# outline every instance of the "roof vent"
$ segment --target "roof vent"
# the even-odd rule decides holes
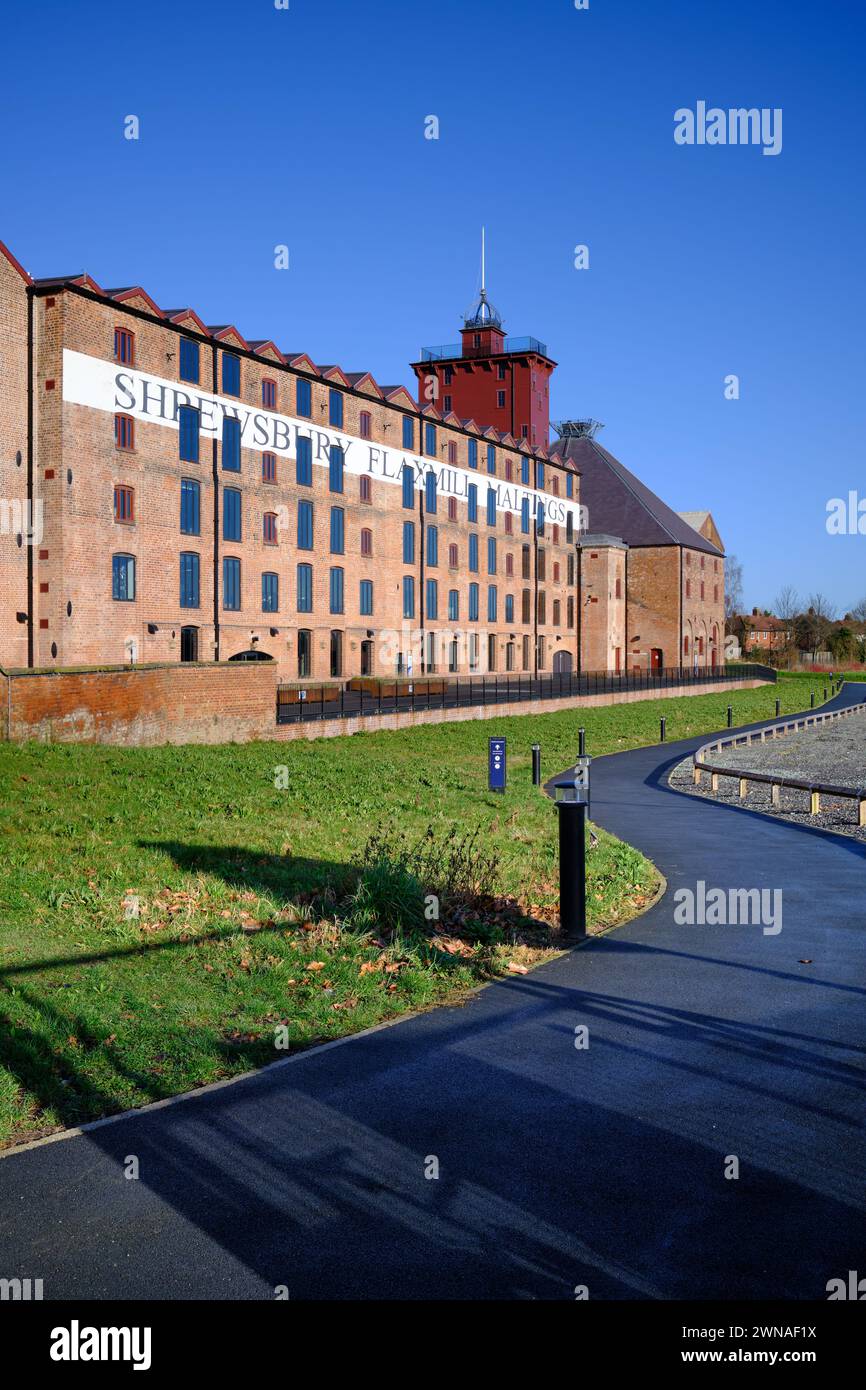
[[[598,430],[605,428],[602,423],[592,419],[582,419],[554,422],[554,426],[560,438],[578,438],[585,437],[594,438]]]

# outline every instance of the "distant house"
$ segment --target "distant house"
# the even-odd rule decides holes
[[[753,608],[751,615],[737,615],[729,625],[739,639],[744,655],[757,649],[766,650],[783,650],[792,640],[792,626],[790,622],[771,615],[760,613],[757,608]]]

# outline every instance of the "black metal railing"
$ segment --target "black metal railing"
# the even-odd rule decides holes
[[[409,677],[384,678],[372,688],[313,684],[309,686],[283,685],[277,686],[277,724],[288,724],[328,719],[361,718],[385,714],[572,698],[635,691],[660,691],[677,687],[759,679],[776,682],[774,669],[756,664],[741,663],[736,667],[695,668],[690,667],[656,670],[567,673],[535,677],[513,674],[475,676]]]

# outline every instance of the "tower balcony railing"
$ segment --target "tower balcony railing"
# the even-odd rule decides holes
[[[446,360],[464,357],[485,357],[491,355],[489,348],[474,348],[470,346],[464,347],[460,342],[421,348],[420,361]],[[505,337],[501,351],[503,353],[535,353],[547,357],[547,345],[534,337]]]

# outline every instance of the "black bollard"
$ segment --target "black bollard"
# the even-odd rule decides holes
[[[660,717],[660,742],[666,742],[666,717]]]
[[[585,729],[581,726],[578,731],[579,739],[579,756],[585,756]]]
[[[780,716],[781,708],[781,700],[777,698],[775,702],[775,714],[777,718]]]
[[[569,800],[557,800],[556,805],[559,816],[560,901],[560,925],[563,936],[569,938],[586,936],[586,902],[585,829],[586,805]]]
[[[733,722],[733,708],[730,704],[727,708],[727,727],[731,729]]]
[[[534,786],[541,786],[541,750],[539,744],[533,744],[531,749],[532,753],[532,781]]]

